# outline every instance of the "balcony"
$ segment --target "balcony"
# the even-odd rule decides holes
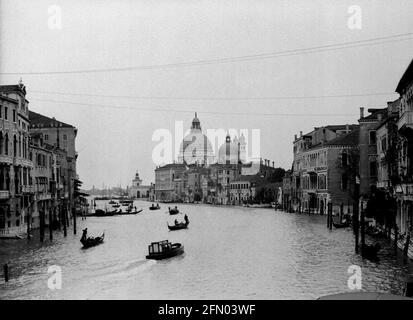
[[[1,154],[0,157],[0,162],[3,163],[12,164],[13,162],[13,157],[11,155],[7,155]]]
[[[52,198],[50,193],[37,193],[36,196],[36,200],[40,201],[45,200],[50,200]]]
[[[408,110],[410,111],[405,111],[398,121],[398,130],[402,133],[408,129],[413,130],[413,111]]]
[[[10,197],[10,192],[7,190],[0,190],[0,199],[9,199]]]
[[[35,186],[33,185],[22,185],[21,188],[21,192],[23,193],[27,193],[31,194],[35,193]]]
[[[33,162],[31,160],[20,157],[14,157],[13,160],[13,164],[17,166],[19,165],[24,167],[28,167],[32,168],[33,166]]]

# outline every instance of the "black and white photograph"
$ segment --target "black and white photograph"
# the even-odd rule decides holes
[[[199,315],[253,316],[260,310],[259,300],[413,300],[413,72],[413,2],[409,0],[257,0],[0,0],[0,300],[151,300],[157,320],[170,316],[189,318]]]

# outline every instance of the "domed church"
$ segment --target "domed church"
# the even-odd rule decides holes
[[[181,144],[178,158],[178,162],[183,163],[190,165],[194,164],[204,166],[208,166],[214,162],[214,155],[212,145],[206,135],[202,133],[201,125],[196,112],[195,116],[192,122],[191,128],[189,134],[185,136]]]

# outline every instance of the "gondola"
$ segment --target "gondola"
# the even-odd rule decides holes
[[[335,223],[333,221],[333,226],[336,228],[346,228],[350,226],[350,223],[349,222]]]
[[[153,203],[151,207],[149,207],[149,210],[157,210],[161,208],[158,203],[157,206],[154,206]]]
[[[143,211],[143,209],[139,209],[141,210],[130,211],[126,211],[126,212],[121,211],[121,212],[117,214],[120,215],[132,215],[137,214]]]
[[[189,224],[189,220],[188,222],[183,222],[170,226],[168,223],[168,226],[169,230],[174,231],[174,230],[187,229]]]
[[[367,245],[365,244],[361,249],[362,257],[372,260],[377,260],[378,258],[378,253],[381,248],[380,244],[378,243],[374,244],[376,245]]]
[[[117,210],[109,211],[105,211],[101,209],[97,209],[95,212],[94,216],[102,217],[105,216],[112,216],[116,214]]]
[[[163,240],[163,241],[156,242],[152,242],[148,247],[149,254],[146,257],[146,259],[152,259],[157,260],[166,259],[175,256],[180,255],[185,252],[184,251],[184,246],[180,243],[171,243],[167,240]]]
[[[170,207],[168,208],[169,212],[170,215],[174,215],[179,214],[179,211],[176,207],[171,209]]]
[[[105,235],[104,233],[99,237],[87,237],[87,228],[83,230],[83,233],[81,238],[80,240],[81,244],[82,242],[83,248],[89,248],[103,243]]]

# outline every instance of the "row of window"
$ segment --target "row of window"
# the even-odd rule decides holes
[[[230,189],[249,189],[249,183],[235,183],[230,185]]]
[[[0,119],[9,120],[9,108],[5,106],[0,105]],[[12,112],[12,120],[15,124],[17,121],[17,113],[15,109],[13,109]],[[19,122],[19,127],[21,124],[19,120]],[[24,127],[26,127],[25,125]]]
[[[29,141],[28,137],[23,137],[20,135],[18,139],[16,135],[13,135],[12,145],[13,147],[13,154],[11,154],[15,157],[19,156],[20,157],[28,158]],[[9,147],[10,142],[8,133],[7,133],[3,136],[3,132],[0,132],[0,154],[9,155]]]

